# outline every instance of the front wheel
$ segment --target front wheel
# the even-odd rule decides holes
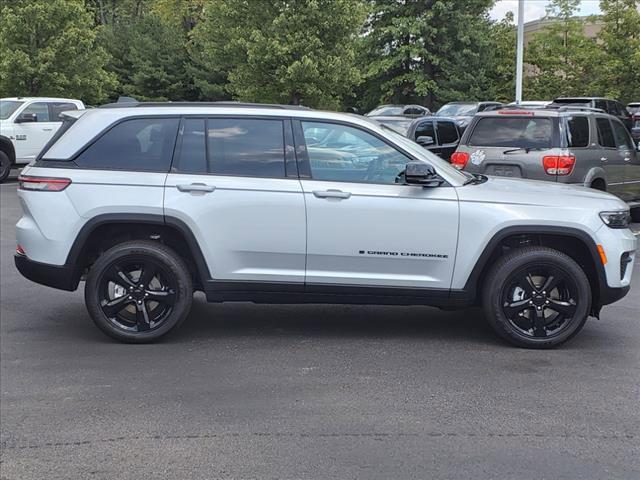
[[[483,306],[489,323],[499,335],[514,345],[529,348],[551,348],[567,341],[579,332],[587,320],[591,307],[591,290],[588,278],[578,264],[564,253],[545,247],[528,247],[510,251],[496,262],[486,277],[483,295]]]
[[[106,334],[118,340],[129,343],[146,343],[154,341],[166,334],[184,321],[190,311],[193,295],[192,279],[188,268],[180,256],[167,246],[154,241],[130,241],[115,246],[103,253],[90,269],[85,286],[85,302],[90,315],[97,326]]]

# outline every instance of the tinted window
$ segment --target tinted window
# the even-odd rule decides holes
[[[86,168],[155,171],[164,172],[169,170],[179,121],[178,119],[156,118],[145,118],[128,120],[118,124],[109,130],[85,150],[76,160],[79,165]]]
[[[72,103],[59,102],[49,103],[50,109],[50,115],[51,121],[63,121],[59,116],[61,112],[73,110],[77,110],[77,106]]]
[[[593,103],[595,108],[603,109],[604,111],[608,111],[607,106],[607,104],[605,100],[595,100]]]
[[[449,144],[454,143],[458,141],[458,134],[456,126],[453,122],[448,122],[438,121],[437,124],[439,144]]]
[[[596,122],[598,134],[598,141],[601,146],[612,148],[616,147],[615,141],[611,125],[608,119],[600,117],[596,119]]]
[[[433,121],[427,121],[419,124],[416,129],[415,134],[414,140],[421,136],[429,136],[433,138],[434,142],[436,142],[436,137],[434,129]]]
[[[36,114],[37,118],[36,122],[49,122],[50,120],[49,113],[49,109],[47,103],[41,102],[36,102],[29,105],[20,113],[23,114]]]
[[[611,122],[612,125],[617,148],[623,150],[633,150],[634,148],[633,142],[629,135],[627,130],[620,122],[616,121]]]
[[[208,167],[211,173],[227,175],[271,177],[285,177],[284,131],[282,120],[247,119],[231,118],[212,118],[207,120],[207,144],[209,158]]]
[[[205,138],[205,119],[184,119],[182,127],[182,136],[180,150],[177,160],[177,165],[174,169],[181,172],[190,173],[207,173],[207,168]]]
[[[553,127],[551,119],[542,117],[485,117],[478,121],[469,140],[469,145],[480,146],[510,147],[529,148],[548,148],[552,147]]]
[[[567,138],[569,147],[587,147],[589,144],[589,122],[587,117],[583,116],[574,116],[567,119]]]
[[[366,132],[356,128],[335,124],[328,124],[317,122],[302,122],[303,130],[313,179],[346,182],[395,183],[409,160],[406,156],[376,137]]]

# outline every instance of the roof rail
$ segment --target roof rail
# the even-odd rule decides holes
[[[604,110],[599,108],[588,107],[575,105],[569,105],[551,104],[544,107],[546,109],[550,109],[560,111],[581,111],[599,113],[608,113]]]
[[[140,102],[129,97],[120,97],[118,102],[101,105],[99,108],[125,108],[148,107],[227,107],[250,108],[280,109],[289,110],[310,110],[310,108],[305,106],[297,105],[266,104],[260,103],[250,103],[230,101],[200,102]]]

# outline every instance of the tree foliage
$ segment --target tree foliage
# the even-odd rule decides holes
[[[2,23],[0,30],[0,96],[21,95],[32,95],[45,96],[50,95],[79,97],[90,103],[104,101],[116,85],[116,76],[105,69],[109,57],[106,51],[95,41],[99,31],[92,23],[90,14],[81,0],[30,0],[6,3],[0,12]]]
[[[207,6],[203,19],[196,27],[192,36],[192,52],[196,67],[196,83],[203,92],[219,97],[228,94],[238,100],[301,104],[336,109],[361,77],[355,66],[355,38],[365,15],[361,4],[352,0],[323,0],[254,2],[250,0],[216,0]]]

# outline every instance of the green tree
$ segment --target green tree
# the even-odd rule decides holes
[[[2,23],[0,30],[0,96],[21,95],[44,96],[48,95],[65,96],[80,98],[89,103],[96,103],[105,99],[116,83],[115,76],[104,69],[108,59],[108,53],[96,43],[97,30],[93,26],[91,15],[85,8],[82,0],[31,0],[14,2],[5,5],[0,12]]]
[[[484,37],[488,43],[485,48],[486,54],[484,55],[486,66],[488,84],[486,98],[506,102],[513,101],[515,96],[516,47],[516,29],[513,23],[513,14],[509,11],[504,19],[498,22],[491,22],[488,27],[488,34]]]
[[[537,99],[551,99],[564,95],[594,95],[598,94],[596,69],[602,60],[602,54],[595,40],[587,37],[584,32],[585,20],[574,16],[579,4],[580,0],[553,0],[550,5],[550,22],[525,48],[525,60],[528,75],[525,80],[524,91],[526,98]]]
[[[488,71],[485,57],[489,54],[487,37],[489,26],[487,14],[493,0],[370,0],[370,15],[365,27],[363,66],[366,78],[366,86],[363,94],[365,107],[370,107],[379,102],[406,103],[422,103],[432,107],[454,99],[485,99]]]
[[[191,54],[195,66],[193,70],[196,84],[205,98],[223,98],[229,94],[237,100],[300,104],[316,107],[338,108],[361,78],[355,64],[355,42],[364,18],[364,8],[358,0],[310,0],[300,1],[274,0],[267,2],[247,0],[216,0],[207,5],[202,19],[192,32]]]
[[[598,77],[602,94],[619,99],[624,102],[637,101],[640,97],[640,0],[601,0],[600,5],[602,12],[603,27],[599,34],[599,40],[602,44],[604,54],[600,63],[599,73]]]
[[[153,100],[158,101],[195,99],[194,89],[187,70],[189,60],[186,48],[187,36],[180,23],[170,23],[170,19],[166,19],[155,13],[149,13],[139,18],[120,18],[115,23],[106,25],[100,42],[107,47],[111,57],[109,68],[116,73],[120,86],[118,93],[134,97],[140,100]]]

